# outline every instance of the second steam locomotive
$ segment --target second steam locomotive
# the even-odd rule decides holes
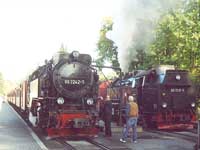
[[[144,126],[151,127],[155,127],[159,129],[184,129],[193,128],[196,119],[195,115],[196,93],[191,81],[189,78],[188,71],[184,70],[177,70],[172,66],[168,66],[164,65],[153,68],[149,70],[142,70],[138,71],[134,74],[127,75],[123,80],[117,80],[113,82],[107,90],[107,95],[108,93],[114,102],[118,102],[118,107],[116,107],[116,110],[122,110],[120,111],[115,111],[114,119],[119,118],[123,119],[123,107],[126,103],[129,95],[133,95],[136,97],[140,112],[140,123]]]
[[[29,79],[21,84],[20,87],[12,91],[8,94],[8,98],[9,102],[15,105],[22,110],[27,113],[28,119],[34,127],[39,127],[45,129],[49,137],[58,136],[93,136],[98,133],[98,129],[96,128],[97,120],[96,104],[98,85],[98,77],[97,72],[91,65],[92,60],[90,55],[86,54],[81,54],[77,51],[73,51],[72,53],[60,53],[55,57],[49,61],[46,61],[44,65],[40,67],[32,73],[29,77]]]

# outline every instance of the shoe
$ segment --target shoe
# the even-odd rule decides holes
[[[125,143],[127,142],[125,140],[121,138],[120,141],[120,142]]]
[[[137,143],[136,139],[134,142],[133,140],[133,143]]]

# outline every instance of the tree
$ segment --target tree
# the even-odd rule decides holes
[[[100,37],[97,44],[98,59],[96,60],[96,64],[100,66],[102,66],[104,65],[106,61],[111,63],[113,67],[119,67],[120,65],[118,59],[118,50],[117,52],[118,47],[115,45],[114,41],[113,41],[107,37],[107,33],[110,31],[112,31],[113,22],[111,18],[105,18],[104,21],[100,31]]]
[[[154,57],[155,58],[154,63],[157,64],[177,64],[177,58],[175,52],[177,40],[176,36],[174,34],[174,30],[176,27],[176,25],[174,23],[175,18],[174,17],[172,14],[168,14],[162,18],[159,22],[159,24],[156,30],[156,36],[155,40],[151,46],[151,48],[150,48],[152,53],[151,53]]]
[[[154,63],[157,64],[173,64],[178,68],[185,69],[189,69],[192,75],[199,76],[200,70],[200,0],[188,0],[182,9],[176,10],[164,15],[159,21],[158,26],[156,30],[156,38],[151,47],[151,52],[153,57],[155,58]]]

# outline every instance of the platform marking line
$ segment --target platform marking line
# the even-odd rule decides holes
[[[9,105],[11,104],[7,103],[8,105],[14,112],[21,121],[22,121],[29,131],[31,135],[36,142],[40,147],[42,150],[48,150],[48,149],[39,138],[33,131],[26,123],[21,117],[14,109],[15,108],[11,108],[13,107]]]

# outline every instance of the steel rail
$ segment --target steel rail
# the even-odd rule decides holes
[[[77,149],[65,141],[67,139],[63,138],[59,138],[55,139],[55,140],[65,146],[67,147],[64,147],[68,149],[66,150],[77,150]]]
[[[188,135],[187,135],[183,133],[171,132],[162,131],[148,130],[148,132],[152,133],[156,133],[160,135],[162,135],[174,137],[178,138],[192,142],[195,142],[196,144],[197,140],[197,137],[196,136]]]
[[[93,145],[102,149],[103,150],[111,150],[111,149],[102,144],[99,143],[89,138],[84,138],[79,140],[83,140]],[[78,150],[76,148],[71,145],[67,142],[67,138],[59,138],[55,139],[55,140],[65,146],[66,146],[66,149],[69,150]],[[77,141],[77,140],[78,139],[74,140]]]
[[[103,150],[111,150],[111,149],[102,144],[95,141],[89,138],[87,138],[86,141],[96,146],[101,148]]]

